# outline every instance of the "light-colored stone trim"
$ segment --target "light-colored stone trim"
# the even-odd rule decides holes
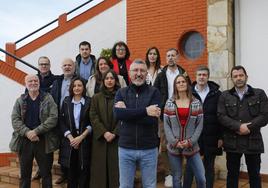
[[[234,0],[208,0],[208,15],[207,38],[208,64],[211,73],[210,79],[216,82],[221,86],[221,90],[225,90],[233,86],[232,85],[229,75],[231,69],[234,65],[234,29],[234,23],[233,8]],[[226,169],[226,165],[225,155],[221,156],[222,157],[217,157],[215,164],[216,168],[219,169],[217,177],[222,179],[226,179],[227,170]]]

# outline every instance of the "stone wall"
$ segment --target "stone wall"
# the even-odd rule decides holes
[[[221,90],[226,90],[232,86],[229,76],[230,71],[234,64],[234,23],[233,0],[208,0],[208,15],[207,38],[208,61],[208,65],[211,71],[211,79],[218,83],[221,87]],[[226,166],[225,155],[217,158],[216,163],[216,167],[219,171],[218,177],[224,179],[226,178]]]
[[[234,23],[233,14],[233,0],[208,0],[208,16],[207,39],[208,61],[209,68],[211,69],[211,79],[215,81],[220,84],[222,90],[232,87],[230,81],[228,78],[230,70],[234,64],[234,30],[233,25],[234,27],[233,21]]]

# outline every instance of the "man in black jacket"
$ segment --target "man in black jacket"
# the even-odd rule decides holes
[[[178,50],[174,48],[171,48],[167,50],[166,54],[166,58],[167,64],[159,74],[158,74],[154,84],[154,87],[158,88],[161,94],[161,108],[162,112],[161,113],[161,117],[162,117],[165,104],[167,100],[168,99],[172,97],[173,93],[173,85],[175,77],[180,74],[183,74],[187,76],[187,74],[185,70],[180,66],[177,64],[179,59],[179,54]]]
[[[156,174],[158,150],[158,118],[160,115],[159,101],[160,101],[160,92],[155,88],[146,84],[147,67],[144,61],[137,59],[131,64],[129,73],[131,81],[131,84],[127,87],[118,90],[115,97],[114,111],[116,118],[121,121],[119,128],[119,158],[120,188],[124,188],[133,187],[136,168],[136,164],[140,167],[143,187],[150,188],[156,188]]]
[[[219,89],[219,85],[212,81],[209,81],[210,71],[207,66],[199,66],[196,71],[196,81],[192,85],[192,92],[194,96],[202,102],[203,108],[204,117],[203,124],[203,128],[201,136],[199,137],[199,141],[200,153],[204,156],[203,163],[205,168],[206,182],[206,188],[213,188],[214,180],[214,167],[216,155],[222,155],[222,129],[220,124],[217,118],[217,107],[219,96],[221,95],[221,91]],[[190,166],[187,167],[184,179],[184,184],[187,187],[191,187],[192,183],[193,173]]]
[[[51,90],[51,94],[54,100],[57,105],[59,114],[62,106],[63,101],[66,96],[69,96],[69,88],[72,78],[74,78],[75,74],[75,64],[73,60],[69,58],[65,58],[62,63],[62,67],[63,75],[59,76],[59,78],[53,82],[53,84]],[[67,180],[67,175],[68,169],[62,165],[61,166],[62,175],[57,179],[55,183],[58,184],[60,184]],[[64,136],[60,134],[60,131],[58,131],[60,136]],[[58,129],[60,129],[59,126],[59,121],[58,124]]]
[[[37,75],[39,77],[40,83],[40,88],[41,90],[46,92],[50,92],[51,88],[51,87],[53,83],[57,78],[58,77],[53,74],[52,73],[50,69],[51,65],[49,58],[45,56],[40,56],[38,60],[38,67],[39,71]]]
[[[219,99],[218,108],[218,117],[220,122],[224,128],[223,141],[223,147],[226,152],[227,168],[228,172],[227,177],[227,188],[238,188],[239,173],[241,156],[244,154],[249,177],[250,188],[261,188],[260,166],[261,162],[261,155],[264,151],[264,145],[261,133],[261,127],[265,127],[268,122],[268,100],[265,92],[261,89],[254,88],[247,84],[248,77],[245,68],[241,66],[234,66],[231,71],[231,78],[234,85],[232,89],[223,92]]]

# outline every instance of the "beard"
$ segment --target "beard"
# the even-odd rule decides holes
[[[137,86],[140,86],[144,84],[146,80],[141,78],[137,78],[131,82],[133,83],[133,84]]]
[[[245,87],[246,85],[246,81],[236,81],[238,82],[234,82],[236,83],[234,84],[236,88],[239,88],[240,89]]]
[[[39,91],[39,87],[35,86],[36,87],[31,87],[27,88],[29,92],[34,92]]]
[[[171,67],[177,66],[176,65],[176,63],[174,62],[168,62],[168,66]]]

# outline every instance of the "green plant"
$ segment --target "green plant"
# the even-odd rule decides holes
[[[105,48],[107,49],[102,49],[101,54],[100,52],[100,57],[106,57],[107,59],[111,59],[112,55],[112,49],[110,48]]]

